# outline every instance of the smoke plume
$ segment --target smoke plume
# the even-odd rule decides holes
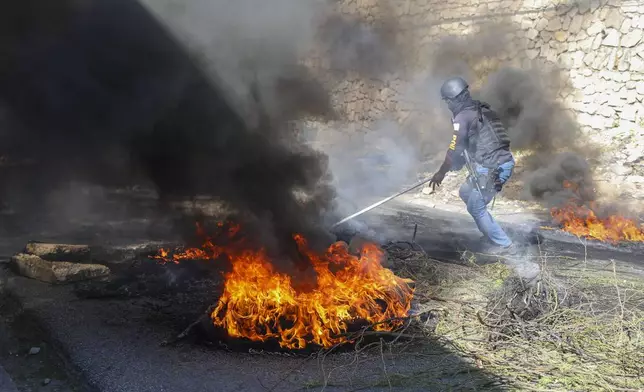
[[[577,196],[581,196],[584,201],[595,200],[593,175],[588,159],[594,150],[585,139],[578,126],[570,114],[556,99],[556,95],[543,84],[547,75],[515,69],[505,68],[490,76],[481,93],[482,97],[495,107],[508,126],[514,150],[524,152],[523,162],[527,196],[543,202],[549,207],[560,205],[572,196],[570,188],[565,185],[569,181],[579,186],[580,192]],[[561,76],[555,72],[554,77]]]
[[[332,200],[333,190],[329,185],[326,157],[301,143],[287,122],[301,117],[328,118],[333,116],[327,92],[297,61],[313,36],[317,1],[283,0],[268,3],[258,0],[158,3],[154,7],[183,44],[179,42],[135,0],[38,2],[5,2],[0,8],[1,49],[0,88],[10,127],[4,128],[0,145],[5,156],[32,163],[3,174],[3,188],[32,200],[24,201],[22,213],[40,214],[36,207],[47,205],[43,199],[65,184],[78,181],[109,187],[153,186],[161,202],[191,199],[206,195],[243,217],[256,233],[262,233],[261,244],[279,252],[292,245],[291,234],[297,232],[328,241],[319,218]],[[185,46],[199,55],[197,63],[191,59]]]

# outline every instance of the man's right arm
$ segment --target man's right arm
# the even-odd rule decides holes
[[[461,155],[467,146],[468,142],[468,132],[471,121],[471,116],[463,115],[460,112],[453,120],[453,133],[451,141],[443,163],[438,171],[434,175],[430,181],[429,184],[435,192],[436,187],[440,185],[448,171],[454,170],[458,170],[463,167],[464,161]]]
[[[447,171],[460,170],[465,163],[462,157],[463,152],[467,146],[468,131],[470,124],[470,119],[466,116],[459,114],[453,120],[453,132],[452,139],[448,148],[441,170],[446,173]]]

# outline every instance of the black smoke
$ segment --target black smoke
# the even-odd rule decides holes
[[[559,206],[572,197],[577,197],[584,201],[596,200],[595,185],[592,175],[592,167],[589,159],[597,150],[588,142],[570,113],[557,100],[556,90],[551,87],[562,75],[558,73],[548,74],[535,69],[529,70],[510,68],[503,68],[489,76],[480,93],[498,112],[508,128],[511,137],[513,150],[525,153],[522,159],[524,182],[527,186],[524,195],[545,203],[548,207]],[[579,192],[575,194],[567,184],[574,183]]]
[[[160,209],[173,200],[189,200],[205,195],[224,204],[262,235],[262,245],[277,249],[291,246],[291,233],[298,232],[328,241],[325,230],[318,224],[320,215],[331,202],[333,191],[327,184],[327,171],[325,157],[301,144],[287,122],[303,115],[321,117],[332,115],[327,92],[302,68],[295,64],[274,81],[275,101],[267,102],[259,84],[251,88],[254,121],[244,118],[223,92],[215,76],[200,69],[184,49],[138,2],[129,0],[101,0],[44,2],[31,0],[18,2],[4,2],[0,9],[0,101],[6,113],[0,144],[1,153],[11,161],[31,162],[16,175],[4,169],[1,181],[4,194],[20,195],[13,201],[22,203],[22,214],[38,214],[46,196],[60,185],[74,181],[82,181],[106,187],[152,186],[158,195]]]

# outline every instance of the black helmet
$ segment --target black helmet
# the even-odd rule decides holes
[[[459,77],[455,77],[449,79],[445,81],[441,88],[440,92],[443,99],[454,99],[464,91],[468,89],[469,86],[465,80]]]

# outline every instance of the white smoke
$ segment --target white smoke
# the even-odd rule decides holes
[[[336,191],[335,207],[331,216],[326,217],[328,226],[334,223],[340,218],[348,216],[417,182],[418,176],[419,149],[404,133],[400,124],[392,120],[380,120],[367,129],[352,129],[324,124],[314,124],[316,131],[320,135],[315,146],[328,156],[329,167],[333,175],[332,184]],[[386,240],[386,233],[371,231],[365,221],[375,222],[378,218],[378,214],[371,214],[358,217],[344,224],[342,228],[359,232],[363,235],[379,241]]]

